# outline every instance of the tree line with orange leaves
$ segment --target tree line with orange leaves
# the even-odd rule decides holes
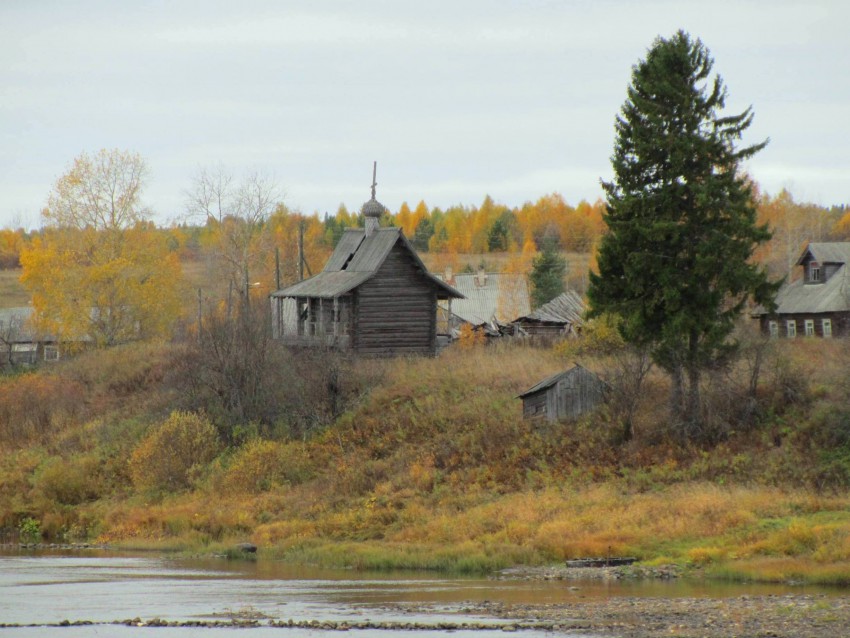
[[[554,238],[563,251],[581,253],[591,253],[606,227],[602,221],[604,202],[568,204],[560,193],[552,193],[512,209],[486,196],[479,207],[458,205],[444,209],[428,207],[422,200],[413,208],[405,201],[396,212],[388,211],[380,223],[399,227],[419,252],[467,254],[537,252],[546,236]],[[787,274],[806,241],[850,241],[850,206],[840,205],[828,208],[810,203],[796,201],[790,192],[783,190],[776,195],[760,193],[758,202],[759,220],[770,224],[774,238],[758,251],[757,258],[768,265],[775,276]],[[363,227],[362,216],[341,204],[334,215],[304,214],[279,204],[263,225],[271,238],[269,254],[262,259],[262,270],[269,270],[274,264],[274,246],[284,254],[281,270],[283,282],[294,280],[298,272],[297,248],[300,225],[304,226],[304,248],[309,271],[320,270],[345,228]],[[198,260],[214,245],[221,229],[221,221],[211,217],[204,222],[180,224],[160,229],[170,249],[186,261]],[[0,230],[0,270],[20,267],[20,252],[42,233],[6,228]]]
[[[276,186],[261,175],[249,175],[237,181],[221,169],[201,170],[188,194],[187,209],[195,214],[189,222],[160,229],[147,220],[143,226],[147,240],[185,265],[201,262],[210,264],[204,280],[220,299],[229,288],[229,295],[265,295],[278,285],[284,286],[319,272],[345,229],[363,226],[363,216],[341,204],[333,215],[306,215],[282,205]],[[532,258],[547,243],[567,252],[591,255],[606,229],[603,220],[605,202],[568,204],[561,194],[551,193],[512,209],[487,195],[478,206],[429,207],[423,199],[413,206],[404,201],[396,212],[387,210],[380,223],[400,227],[418,251],[435,255],[428,261],[433,268],[452,264],[453,255],[509,254],[510,258],[499,260],[500,268],[515,272],[529,272]],[[776,195],[758,194],[759,221],[769,223],[774,237],[760,248],[755,259],[766,264],[772,276],[777,278],[788,275],[806,241],[850,241],[850,210],[845,206],[824,207],[795,200],[786,189]],[[28,233],[21,229],[0,229],[0,268],[19,268],[22,255],[32,254],[33,247],[43,248],[57,237],[57,229],[67,224],[67,219],[54,217],[43,230]],[[57,192],[80,187],[72,170],[58,182],[48,211],[59,211]],[[78,227],[90,234],[111,232],[104,220],[76,220]],[[115,162],[120,153],[114,151],[76,160]]]

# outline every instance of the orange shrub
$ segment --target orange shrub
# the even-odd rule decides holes
[[[182,412],[173,412],[170,417],[157,428],[150,432],[135,448],[130,458],[130,473],[134,484],[139,487],[175,490],[189,487],[197,470],[212,460],[218,452],[220,446],[216,430],[207,418],[199,414]]]
[[[15,378],[0,381],[0,422],[3,426],[0,430],[0,443],[15,447],[37,442],[44,442],[63,425],[82,411],[82,390],[76,382],[53,375],[35,374],[26,374]]]

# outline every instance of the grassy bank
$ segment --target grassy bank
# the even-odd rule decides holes
[[[458,348],[437,358],[345,363],[339,384],[349,389],[344,409],[334,422],[292,438],[283,425],[225,442],[213,415],[187,411],[173,373],[184,352],[174,344],[142,344],[87,354],[56,367],[0,380],[0,417],[6,425],[0,436],[0,528],[25,531],[45,540],[93,540],[129,547],[159,547],[194,552],[222,552],[239,541],[255,542],[262,557],[306,563],[372,569],[403,568],[482,572],[517,564],[544,564],[582,556],[631,555],[651,564],[678,563],[714,577],[849,584],[850,575],[850,411],[846,385],[847,343],[799,340],[762,353],[760,382],[743,418],[738,393],[751,370],[750,359],[707,378],[705,401],[711,435],[698,444],[681,444],[665,419],[666,378],[651,372],[632,410],[633,439],[623,440],[622,413],[611,406],[575,423],[540,428],[522,420],[517,394],[575,360],[613,379],[623,361],[578,350],[503,346]]]

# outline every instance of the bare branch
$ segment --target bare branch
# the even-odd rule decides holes
[[[58,179],[48,200],[48,206],[43,213],[45,220],[63,228],[106,230],[126,229],[147,218],[149,212],[140,206],[140,196],[144,180],[148,172],[144,161],[138,153],[116,149],[108,150],[104,149],[93,155],[85,153],[76,158],[68,172]]]

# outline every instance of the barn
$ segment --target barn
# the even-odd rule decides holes
[[[365,229],[346,229],[322,273],[271,294],[274,337],[295,345],[331,346],[364,355],[381,356],[404,355],[435,355],[440,341],[448,341],[449,325],[438,326],[437,302],[463,298],[454,288],[430,274],[400,229],[379,227],[379,219],[386,209],[375,199],[374,183],[372,197],[361,209],[365,219]]]
[[[605,400],[606,384],[595,374],[580,365],[575,365],[573,368],[546,378],[518,396],[523,401],[523,418],[537,420],[545,420],[550,422],[575,419],[593,410]]]

